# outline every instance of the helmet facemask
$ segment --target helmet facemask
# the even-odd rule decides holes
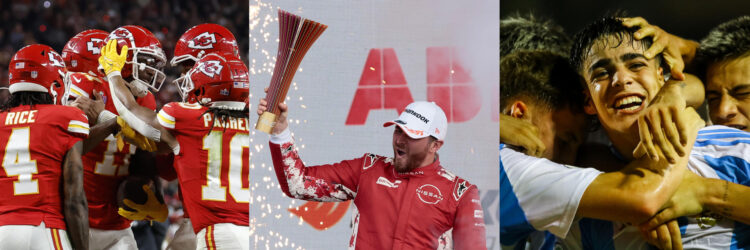
[[[192,80],[190,76],[192,75],[192,70],[178,78],[173,81],[177,87],[177,89],[181,97],[183,102],[188,102],[188,96],[191,90],[192,91],[193,91],[194,85]]]
[[[132,54],[132,59],[126,62],[126,64],[130,64],[132,68],[132,72],[133,80],[128,83],[134,96],[141,97],[146,95],[150,88],[153,92],[158,92],[166,77],[162,70],[166,63],[166,59],[160,48],[129,48],[129,50]]]

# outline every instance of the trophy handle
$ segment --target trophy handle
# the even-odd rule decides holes
[[[265,111],[262,114],[259,118],[258,122],[256,124],[255,129],[264,132],[268,134],[271,134],[271,132],[274,126],[276,121],[277,115],[273,113]]]

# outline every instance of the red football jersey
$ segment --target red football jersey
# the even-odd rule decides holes
[[[207,226],[218,223],[231,223],[244,226],[248,226],[249,198],[249,131],[248,118],[231,118],[224,122],[216,121],[212,130],[213,116],[208,113],[204,114],[207,108],[196,104],[192,104],[172,102],[164,106],[158,114],[158,121],[175,136],[179,143],[180,150],[175,157],[175,168],[177,172],[185,208],[190,211],[190,217],[196,233]]]
[[[117,189],[122,180],[129,174],[129,159],[137,147],[126,143],[122,150],[118,151],[115,137],[110,135],[82,158],[84,169],[84,187],[88,202],[90,227],[105,230],[118,230],[130,227],[131,221],[119,215],[116,197]],[[118,115],[114,105],[108,82],[104,78],[77,72],[69,75],[70,88],[69,93],[69,99],[74,99],[80,96],[94,98],[94,92],[101,94],[106,110]],[[150,92],[146,97],[136,99],[139,104],[150,109],[155,110],[155,98]]]
[[[88,120],[82,111],[76,108],[56,105],[38,105],[30,106],[24,105],[0,113],[0,121],[5,125],[0,127],[0,157],[2,157],[2,171],[0,171],[0,225],[38,225],[43,221],[48,228],[66,229],[62,208],[63,200],[62,186],[63,174],[62,164],[66,153],[75,144],[88,136]]]

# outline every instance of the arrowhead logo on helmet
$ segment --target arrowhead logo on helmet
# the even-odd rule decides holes
[[[55,52],[50,51],[48,54],[49,59],[53,66],[55,66],[65,68],[65,66],[64,64],[61,56]]]
[[[100,51],[104,44],[103,43],[103,39],[95,38],[91,38],[89,42],[85,43],[87,44],[87,50],[92,52],[93,53],[91,54],[98,55],[102,53]]]
[[[200,71],[204,73],[206,75],[212,78],[213,78],[218,74],[220,74],[223,67],[218,60],[212,60],[208,61],[205,61],[200,68]]]
[[[203,32],[188,42],[188,46],[189,48],[198,49],[209,49],[213,48],[213,44],[216,43],[215,33]]]
[[[111,35],[110,39],[127,38],[131,40],[132,40],[132,33],[126,29],[121,27],[119,28],[113,32],[112,33],[112,37]]]

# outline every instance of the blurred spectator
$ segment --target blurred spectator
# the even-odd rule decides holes
[[[237,39],[244,60],[247,65],[248,37],[248,2],[233,0],[188,1],[176,0],[157,1],[151,0],[134,0],[85,1],[65,0],[52,1],[36,0],[27,0],[23,1],[0,1],[0,87],[8,87],[8,63],[12,55],[23,46],[36,43],[47,44],[60,53],[70,37],[86,29],[99,29],[110,31],[117,27],[130,24],[139,25],[149,29],[161,42],[168,61],[171,59],[177,39],[190,27],[207,22],[220,24],[232,31]],[[176,89],[171,82],[179,75],[179,69],[168,65],[164,70],[168,77],[157,96],[157,109],[168,102],[180,100]],[[8,97],[7,91],[0,91],[0,100]]]

